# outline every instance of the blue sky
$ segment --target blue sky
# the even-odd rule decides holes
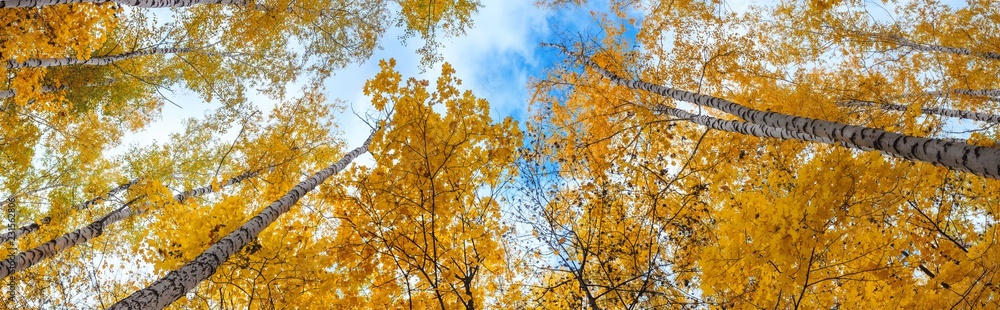
[[[543,42],[560,42],[559,33],[573,34],[578,33],[597,34],[600,30],[589,10],[606,11],[608,1],[591,1],[588,8],[562,7],[556,10],[536,7],[533,0],[481,0],[482,6],[474,17],[474,25],[464,36],[442,39],[443,47],[440,51],[445,61],[451,63],[457,71],[456,76],[463,80],[462,88],[472,90],[475,95],[489,100],[494,120],[510,115],[520,122],[524,120],[530,95],[528,85],[531,78],[543,78],[547,69],[562,57],[554,50],[538,46]],[[380,59],[396,58],[398,70],[404,78],[415,77],[434,82],[440,71],[440,64],[421,73],[419,69],[419,56],[414,52],[424,44],[420,38],[410,38],[404,43],[399,40],[404,30],[397,27],[387,32],[381,39],[381,49],[365,62],[351,65],[338,71],[326,83],[327,98],[347,101],[348,110],[337,117],[337,122],[349,147],[358,146],[367,136],[368,128],[350,109],[362,113],[372,110],[368,99],[362,92],[363,83],[378,73],[378,63]],[[218,105],[208,105],[183,90],[177,90],[172,94],[168,94],[180,107],[168,104],[164,106],[162,119],[144,131],[127,137],[122,149],[131,143],[146,144],[154,140],[165,140],[170,132],[177,132],[182,119],[190,117],[200,118],[204,113]],[[762,5],[776,1],[731,0],[725,2],[729,10],[744,12],[752,4]],[[250,96],[262,111],[269,111],[274,102],[264,96]],[[959,0],[944,1],[953,5],[962,5]],[[290,91],[299,90],[299,86],[289,86]],[[367,162],[371,159],[369,155],[359,161]]]
[[[533,0],[482,0],[482,6],[474,19],[474,25],[464,36],[444,39],[444,47],[440,50],[445,62],[451,63],[456,71],[456,76],[463,81],[462,88],[471,90],[476,96],[487,99],[490,104],[494,121],[510,115],[520,122],[526,116],[529,97],[528,83],[531,79],[543,77],[547,68],[560,59],[554,50],[538,46],[542,42],[555,42],[559,39],[554,35],[561,31],[576,31],[591,23],[592,18],[586,10],[570,9],[553,10],[536,7]],[[353,66],[339,72],[326,84],[329,97],[346,100],[357,112],[371,109],[369,99],[361,93],[364,82],[378,72],[379,59],[396,58],[397,68],[404,78],[411,77],[435,81],[440,71],[440,63],[420,74],[419,57],[414,51],[424,43],[418,38],[410,38],[404,46],[398,39],[403,29],[394,29],[382,38],[383,49],[376,52],[372,58],[362,64]],[[349,109],[337,118],[349,146],[359,145],[367,136],[368,128]]]
[[[588,10],[568,7],[555,10],[536,7],[533,0],[481,0],[482,6],[474,17],[474,26],[463,36],[441,39],[444,46],[439,50],[445,62],[450,62],[456,71],[456,76],[463,81],[461,88],[471,90],[478,97],[487,99],[490,103],[494,121],[510,115],[521,122],[526,115],[529,96],[528,83],[534,77],[543,77],[546,69],[561,58],[553,49],[539,47],[540,42],[559,42],[555,33],[585,31],[597,28]],[[401,27],[389,30],[380,40],[382,48],[366,61],[348,66],[336,72],[325,84],[327,98],[344,100],[349,107],[336,120],[350,149],[357,146],[367,137],[369,129],[351,110],[362,114],[366,111],[373,111],[368,97],[364,96],[362,89],[365,82],[377,73],[379,60],[393,58],[397,61],[396,69],[406,78],[413,77],[435,82],[440,72],[440,63],[420,73],[419,58],[415,51],[425,43],[418,37],[411,37],[403,43],[400,39],[404,32]],[[181,120],[185,118],[199,118],[219,105],[205,103],[185,90],[176,88],[172,93],[164,93],[180,106],[167,104],[163,107],[161,119],[141,132],[127,136],[119,150],[123,150],[132,144],[146,145],[155,140],[165,141],[170,133],[181,131]],[[251,100],[263,111],[269,111],[275,102],[263,96],[251,96]],[[603,1],[595,1],[591,8],[601,8]],[[370,154],[360,160],[361,163],[370,162]],[[300,89],[296,84],[287,88],[293,91]]]
[[[585,9],[570,5],[554,9],[537,7],[534,0],[481,0],[482,6],[473,18],[475,24],[462,36],[442,39],[443,47],[439,50],[445,62],[451,63],[456,71],[456,76],[463,81],[462,88],[471,90],[475,95],[490,102],[494,121],[510,115],[520,122],[526,118],[530,93],[528,87],[532,78],[544,78],[547,69],[562,58],[554,49],[539,47],[540,43],[561,42],[560,33],[571,35],[578,33],[590,35],[600,32],[600,26],[590,14],[590,10],[607,11],[607,1],[591,1]],[[440,63],[421,73],[416,50],[424,44],[417,36],[401,42],[400,38],[405,31],[401,27],[389,30],[380,40],[382,48],[366,61],[348,66],[338,71],[325,83],[327,98],[344,100],[349,108],[336,118],[349,148],[359,145],[367,137],[369,128],[351,110],[361,113],[372,110],[368,97],[364,96],[362,90],[364,83],[378,72],[378,60],[396,58],[397,69],[405,78],[414,77],[434,82],[440,71]],[[185,118],[201,118],[205,113],[219,106],[206,104],[186,90],[178,89],[165,94],[181,106],[168,104],[163,107],[161,120],[142,131],[128,136],[119,151],[131,144],[145,145],[155,140],[164,141],[170,133],[180,131],[181,120]],[[263,111],[269,111],[275,102],[263,96],[251,96],[251,100]],[[748,1],[728,1],[733,9],[744,10]],[[370,154],[358,160],[363,163],[370,162]],[[300,89],[296,84],[288,87],[291,92]],[[232,130],[233,137],[238,128]]]

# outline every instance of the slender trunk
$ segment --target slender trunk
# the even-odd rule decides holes
[[[38,230],[42,224],[48,224],[51,219],[48,216],[38,222],[34,222],[20,227],[12,231],[7,232],[1,235],[0,236],[0,244],[6,243],[19,238],[30,233]]]
[[[788,140],[788,139],[829,144],[834,144],[865,151],[869,151],[873,149],[848,143],[837,142],[827,138],[819,137],[803,132],[794,132],[783,129],[740,121],[726,120],[704,115],[696,115],[683,110],[662,106],[658,106],[654,111],[665,113],[681,119],[685,119],[697,124],[713,129],[729,132],[733,132],[765,138],[774,138]]]
[[[725,120],[705,115],[696,115],[683,110],[662,106],[652,109],[655,111],[664,113],[678,118],[687,120],[699,125],[705,126],[709,128],[729,132],[733,132],[760,137],[784,139],[790,139],[823,143],[830,144],[838,143],[830,139],[814,136],[807,133],[799,132],[794,132],[783,129],[740,121]]]
[[[25,225],[15,230],[0,235],[0,244],[12,241],[32,232],[37,231],[42,225],[47,224],[51,221],[51,217],[45,217],[37,222]],[[72,207],[73,210],[82,210],[88,208],[93,205],[109,198],[125,190],[138,183],[139,179],[137,178],[113,188],[104,194],[79,204]]]
[[[646,91],[670,98],[720,110],[739,117],[751,123],[780,128],[795,132],[801,132],[843,143],[847,143],[884,152],[902,158],[926,162],[991,178],[1000,179],[1000,150],[961,143],[903,135],[878,129],[851,125],[752,109],[720,98],[622,78],[599,66],[592,59],[580,57],[585,64],[616,83],[633,89]]]
[[[960,55],[966,55],[975,56],[987,59],[996,60],[1000,60],[1000,53],[994,52],[983,52],[973,51],[967,48],[961,48],[938,45],[918,43],[907,39],[897,35],[888,35],[888,39],[899,45],[911,48],[916,50],[930,52],[946,53]]]
[[[931,91],[906,94],[889,97],[890,100],[923,96],[930,96],[938,98],[946,98],[952,94],[958,94],[979,97],[986,97],[995,101],[1000,99],[1000,89],[954,89],[947,91]]]
[[[95,65],[93,66],[107,65],[118,61],[141,56],[157,54],[169,54],[189,52],[193,50],[189,48],[151,48],[149,49],[141,50],[118,54],[91,58],[84,60],[72,57],[58,58],[33,58],[22,61],[8,60],[6,65],[8,69],[27,68],[48,67],[77,65]]]
[[[54,256],[63,250],[86,242],[103,234],[103,230],[109,225],[141,212],[134,210],[131,206],[138,198],[131,200],[119,208],[86,226],[60,236],[34,248],[12,256],[0,262],[0,280],[25,269],[46,259]],[[213,192],[212,185],[190,190],[178,194],[173,197],[178,203],[182,203],[185,199]],[[258,174],[259,170],[246,172],[223,183],[219,189],[242,181]]]
[[[99,4],[108,2],[112,2],[120,5],[147,8],[166,8],[185,7],[203,4],[247,5],[248,0],[4,0],[0,2],[0,8],[35,7],[40,7],[52,5],[76,3],[92,3]]]
[[[1000,89],[955,89],[951,92],[958,94],[962,94],[971,96],[992,97],[996,98],[1000,98]]]
[[[183,296],[200,282],[213,275],[217,268],[231,256],[257,237],[259,233],[273,222],[282,214],[288,211],[301,197],[331,176],[337,173],[343,169],[358,156],[365,153],[374,135],[374,132],[361,146],[348,153],[341,159],[332,165],[318,172],[308,179],[301,182],[279,199],[268,206],[242,226],[215,243],[193,260],[178,269],[173,271],[145,288],[134,293],[110,307],[109,309],[162,309]]]
[[[119,185],[119,186],[109,190],[106,194],[84,202],[73,207],[73,209],[78,210],[82,210],[87,208],[108,198],[124,191],[128,189],[132,186],[138,183],[141,180],[138,178],[134,178],[128,182]]]
[[[1000,115],[945,108],[922,108],[921,111],[924,114],[929,114],[945,116],[1000,124]],[[884,110],[897,111],[906,111],[907,107],[903,105],[883,103],[883,104],[866,101],[856,100],[843,103],[840,105],[848,107],[877,107]]]

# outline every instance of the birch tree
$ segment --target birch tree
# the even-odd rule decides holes
[[[217,242],[196,258],[179,269],[171,272],[166,276],[155,282],[148,287],[135,293],[113,305],[110,309],[161,309],[180,298],[200,282],[211,276],[222,263],[245,246],[258,235],[281,215],[286,212],[303,196],[334,174],[342,170],[358,156],[366,152],[372,137],[370,136],[362,145],[348,153],[340,160],[297,185],[289,192],[267,207],[245,224]]]
[[[633,89],[649,91],[665,97],[716,109],[744,119],[748,122],[782,129],[793,132],[801,132],[843,143],[881,151],[904,158],[922,161],[993,178],[1000,178],[1000,150],[947,141],[903,135],[873,128],[862,127],[751,109],[724,99],[661,86],[639,81],[624,79],[601,67],[588,58],[584,63],[606,77],[617,83]]]
[[[268,119],[251,109],[240,119],[233,119],[231,113],[223,111],[198,121],[188,121],[184,131],[174,136],[168,146],[158,145],[129,152],[121,162],[127,164],[110,170],[127,175],[141,175],[156,186],[129,187],[128,199],[138,198],[132,208],[110,208],[109,203],[96,204],[83,211],[64,205],[56,205],[24,215],[51,218],[53,224],[40,226],[38,230],[17,240],[17,246],[27,252],[10,259],[35,263],[40,267],[25,269],[3,279],[17,285],[32,283],[31,279],[49,278],[60,283],[92,283],[107,288],[89,295],[87,303],[92,303],[94,298],[110,303],[125,296],[118,295],[138,289],[134,283],[125,283],[80,273],[88,266],[103,265],[105,260],[87,260],[98,252],[101,256],[118,255],[138,264],[149,264],[155,268],[164,268],[174,261],[184,260],[176,246],[183,245],[196,249],[200,246],[189,239],[164,237],[174,230],[190,231],[172,221],[180,220],[185,225],[218,225],[226,222],[191,220],[200,216],[225,214],[231,217],[240,212],[236,209],[212,206],[219,205],[230,206],[228,196],[186,199],[184,204],[172,203],[158,209],[159,204],[174,200],[163,195],[170,188],[199,186],[212,183],[201,191],[215,191],[225,184],[219,175],[261,169],[259,179],[241,183],[233,190],[250,199],[267,196],[267,191],[259,190],[261,184],[285,184],[304,167],[311,167],[311,161],[303,159],[337,147],[329,131],[336,127],[327,120],[334,106],[315,97],[318,91],[305,90],[312,95],[279,104]],[[80,295],[60,290],[58,286],[34,286],[17,292],[18,305],[42,305],[57,306],[79,302]],[[232,123],[242,124],[240,131],[233,141],[219,139]],[[85,227],[64,236],[65,232],[79,226]],[[96,237],[100,238],[72,238],[77,236]],[[123,201],[114,197],[109,202]],[[167,245],[156,244],[165,240]]]
[[[1000,115],[961,110],[944,108],[921,108],[920,112],[926,114],[932,114],[965,119],[992,123],[996,123],[1000,122]],[[902,105],[888,103],[881,104],[872,102],[862,101],[851,101],[840,104],[843,106],[848,107],[875,107],[885,110],[905,112],[910,108]]]
[[[191,48],[151,48],[151,49],[128,52],[122,54],[94,57],[84,60],[69,57],[63,58],[33,58],[21,61],[9,60],[7,64],[7,69],[32,68],[78,65],[100,66],[135,57],[158,54],[172,54],[190,52]]]
[[[20,227],[4,234],[0,235],[0,244],[12,241],[27,234],[38,230],[43,225],[47,224],[51,221],[51,217],[45,217],[35,222]],[[110,190],[105,194],[86,201],[72,207],[72,209],[78,210],[82,210],[116,195],[126,190],[140,181],[137,178],[122,184]]]
[[[142,213],[145,208],[134,205],[141,197],[136,197],[131,199],[119,208],[88,225],[63,235],[37,247],[7,258],[0,263],[3,267],[0,271],[0,279],[2,279],[56,255],[62,250],[101,236],[106,228],[110,225],[123,220],[131,216]],[[187,199],[205,194],[243,181],[258,174],[258,171],[249,171],[238,176],[234,177],[219,185],[210,185],[193,189],[174,195],[173,199],[177,204],[182,203]]]
[[[596,190],[627,191],[632,196],[605,200],[640,206],[633,197],[657,197],[651,193],[689,194],[666,200],[690,202],[685,208],[676,208],[668,201],[665,216],[651,216],[665,227],[696,234],[667,240],[664,262],[685,273],[653,285],[648,291],[662,291],[676,305],[691,303],[723,308],[896,307],[989,307],[996,303],[991,277],[998,272],[996,255],[987,254],[996,234],[996,181],[990,172],[998,161],[995,157],[983,158],[977,175],[958,165],[943,168],[935,155],[915,164],[907,150],[900,152],[883,143],[866,143],[861,134],[894,134],[900,142],[913,137],[929,149],[957,146],[981,154],[994,153],[995,132],[989,124],[980,123],[960,129],[937,112],[966,117],[995,114],[996,107],[987,91],[996,87],[995,60],[990,59],[994,8],[978,3],[953,8],[933,1],[901,4],[890,19],[871,18],[872,5],[853,1],[793,3],[751,7],[747,12],[733,12],[709,2],[644,3],[624,1],[622,7],[647,14],[635,22],[626,11],[597,17],[604,26],[601,38],[582,37],[571,50],[589,52],[585,57],[569,56],[566,65],[552,69],[547,80],[540,81],[533,105],[545,125],[533,130],[533,135],[550,137],[544,144],[570,149],[573,155],[551,157],[561,167],[587,167],[567,170],[613,175],[615,183],[595,183]],[[533,291],[528,305],[586,304],[590,308],[624,307],[629,299],[613,299],[638,290],[620,290],[596,277],[584,277],[593,265],[561,252],[585,253],[595,259],[620,252],[575,241],[584,226],[554,215],[585,219],[586,206],[574,209],[576,193],[589,189],[568,185],[538,195],[555,225],[537,225],[541,242],[558,251],[542,252],[543,262],[562,256],[572,263],[548,266],[558,272],[542,273],[543,288]],[[860,34],[893,34],[919,44],[967,49],[960,51],[909,46]],[[847,100],[898,104],[901,111],[879,108],[860,110],[839,105]],[[635,190],[645,182],[663,186],[654,192]],[[594,229],[613,236],[619,233],[612,224]],[[592,176],[562,179],[567,182],[597,180]],[[636,238],[639,232],[629,231],[622,238]],[[986,222],[968,221],[972,213]],[[838,130],[813,128],[817,123]],[[699,293],[685,295],[694,286]]]

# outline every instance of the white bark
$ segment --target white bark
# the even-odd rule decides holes
[[[766,138],[788,139],[815,142],[829,144],[839,144],[844,146],[861,150],[872,150],[855,145],[839,143],[830,139],[811,135],[803,132],[794,132],[779,128],[744,122],[731,120],[725,120],[705,115],[696,115],[680,109],[663,106],[659,106],[652,110],[663,113],[701,125],[713,129],[730,132],[734,132],[749,135]]]
[[[157,54],[164,54],[183,53],[193,51],[189,48],[151,48],[143,50],[129,52],[120,54],[97,57],[84,60],[71,57],[59,58],[33,58],[22,61],[8,60],[6,65],[8,69],[29,68],[48,67],[77,65],[95,65],[93,66],[107,65],[118,61],[141,56]]]
[[[41,223],[31,223],[20,227],[12,231],[7,232],[1,235],[0,236],[0,244],[2,244],[19,238],[32,232],[37,231],[40,227]],[[43,224],[47,224],[50,219],[48,216],[39,221]]]
[[[945,108],[922,108],[921,111],[924,114],[929,114],[945,116],[1000,124],[1000,115]],[[886,104],[881,104],[872,102],[856,100],[840,104],[849,107],[877,107],[884,110],[895,111],[906,111],[907,107],[903,105],[884,103]]]
[[[245,5],[249,2],[245,0],[2,0],[0,3],[0,8],[35,7],[40,7],[52,5],[75,3],[93,3],[97,4],[111,2],[125,6],[130,6],[146,8],[167,8],[184,7],[205,4]]]
[[[1000,89],[955,89],[951,91],[958,94],[974,96],[989,97],[1000,98]]]
[[[52,218],[46,217],[37,222],[25,225],[12,231],[0,235],[0,244],[6,243],[19,238],[27,234],[39,230],[41,225],[48,224]],[[120,185],[110,190],[106,193],[92,199],[76,205],[71,208],[74,210],[82,210],[88,208],[93,205],[109,198],[127,189],[138,182],[138,177]]]
[[[949,91],[932,91],[900,95],[891,97],[888,99],[897,99],[922,96],[931,96],[939,98],[946,98],[952,94],[960,94],[969,96],[986,97],[996,101],[1000,96],[1000,89],[953,89]]]
[[[640,81],[627,80],[604,69],[588,58],[580,57],[585,64],[616,83],[637,90],[642,90],[702,106],[714,108],[739,117],[748,122],[797,132],[801,132],[847,144],[851,144],[884,152],[897,157],[926,162],[991,178],[1000,179],[1000,150],[961,143],[903,135],[878,129],[851,125],[752,109],[720,98],[666,87]]]
[[[374,133],[361,146],[348,153],[340,160],[298,184],[278,200],[271,204],[243,225],[214,244],[194,259],[178,269],[171,272],[142,290],[135,292],[126,298],[113,305],[108,309],[162,309],[183,296],[200,282],[213,275],[219,266],[231,256],[257,237],[261,231],[270,225],[282,214],[288,212],[295,203],[309,191],[343,169],[358,156],[366,152]]]
[[[947,53],[961,55],[967,55],[981,57],[987,59],[1000,60],[1000,53],[994,52],[975,52],[970,49],[964,48],[960,48],[929,44],[926,44],[914,42],[900,36],[888,36],[892,41],[899,45],[911,48],[915,50],[930,52]]]
[[[54,256],[63,250],[86,242],[103,234],[103,230],[110,225],[138,213],[130,206],[139,198],[135,198],[114,211],[88,225],[58,237],[34,248],[7,258],[0,262],[0,280],[25,269],[46,259]],[[182,203],[185,199],[213,192],[213,187],[209,186],[193,189],[178,194],[173,197],[178,203]],[[259,170],[245,173],[231,179],[221,185],[220,189],[230,185],[235,184],[258,174]]]

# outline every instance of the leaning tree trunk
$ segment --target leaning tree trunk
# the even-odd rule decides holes
[[[705,115],[696,115],[680,109],[663,106],[662,105],[651,109],[654,111],[664,113],[682,119],[687,120],[693,123],[722,131],[739,133],[764,138],[774,138],[786,140],[790,139],[795,140],[814,142],[829,144],[840,144],[846,147],[862,150],[872,150],[856,145],[839,143],[831,139],[814,136],[810,134],[802,132],[795,132],[773,127],[739,121],[725,120]]]
[[[130,206],[139,198],[135,198],[125,204],[121,207],[88,225],[56,238],[34,248],[10,257],[0,262],[0,280],[23,270],[46,259],[54,256],[63,250],[86,242],[103,234],[104,229],[110,225],[140,212]],[[212,185],[185,191],[174,196],[174,200],[181,204],[185,199],[213,192]],[[258,174],[260,170],[246,172],[223,183],[219,189],[242,181]]]
[[[1000,179],[1000,150],[955,142],[909,136],[874,128],[864,127],[752,109],[720,98],[666,87],[644,82],[625,79],[601,67],[590,58],[580,57],[585,64],[616,83],[633,89],[642,90],[702,106],[714,108],[739,117],[748,122],[797,132],[801,132],[843,143],[847,143],[884,152],[897,157],[926,162],[991,178]]]
[[[1000,89],[953,89],[946,91],[930,91],[899,95],[889,97],[888,99],[898,99],[914,97],[927,96],[938,98],[946,98],[952,94],[957,94],[976,97],[984,97],[994,101],[1000,100]]]
[[[1000,89],[955,89],[950,92],[958,94],[962,94],[972,96],[990,97],[995,98],[1000,98]]]
[[[970,111],[944,108],[921,108],[921,113],[926,114],[930,114],[958,118],[1000,124],[1000,115],[987,113],[982,113]],[[846,107],[877,107],[884,110],[893,111],[906,111],[907,107],[903,105],[883,103],[878,103],[856,100],[840,104]]]
[[[177,48],[172,47],[168,48],[153,48],[112,55],[91,58],[84,60],[72,57],[58,58],[33,58],[22,61],[8,60],[6,65],[8,69],[28,68],[49,67],[76,65],[95,65],[93,66],[107,65],[118,61],[141,56],[157,54],[172,54],[189,52],[194,49],[188,48]]]
[[[0,235],[0,244],[6,243],[38,230],[42,225],[47,224],[51,221],[51,217],[45,217],[37,222],[25,225],[12,231]],[[102,201],[121,192],[138,183],[139,179],[137,178],[125,183],[124,183],[110,190],[104,194],[79,204],[72,207],[73,210],[82,210]]]
[[[994,60],[1000,60],[1000,53],[994,52],[985,52],[973,51],[967,48],[960,48],[914,42],[900,36],[894,35],[888,36],[889,40],[898,45],[908,47],[919,51],[943,53],[974,56]]]
[[[257,237],[260,232],[276,220],[280,215],[289,211],[292,205],[296,203],[301,197],[331,176],[342,170],[358,156],[366,152],[374,135],[374,131],[361,146],[348,153],[341,159],[332,165],[318,172],[311,177],[299,183],[282,197],[265,208],[242,226],[215,243],[193,260],[178,269],[173,271],[145,288],[134,293],[110,307],[109,309],[162,309],[183,296],[200,282],[213,275],[219,266],[231,256]]]

